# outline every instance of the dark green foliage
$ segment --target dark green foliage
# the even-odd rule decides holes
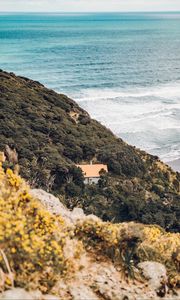
[[[93,213],[101,217],[105,220],[122,221],[134,220],[146,223],[156,223],[171,231],[179,230],[179,219],[180,215],[179,208],[179,174],[175,174],[171,169],[165,166],[161,168],[157,167],[158,159],[125,143],[120,139],[114,136],[112,132],[96,121],[91,119],[87,112],[80,108],[75,102],[64,95],[55,93],[37,82],[0,71],[0,150],[4,150],[6,145],[16,149],[18,154],[21,175],[29,181],[32,186],[40,187],[57,195],[63,194],[66,204],[71,208],[77,205],[82,207],[88,213]],[[102,175],[98,185],[84,186],[82,172],[74,165],[78,163],[89,163],[90,159],[95,163],[104,163],[108,165],[109,173]]]
[[[80,196],[81,192],[81,188],[74,183],[75,182],[69,182],[71,183],[67,183],[66,186],[66,190],[67,196],[71,197],[75,197]]]
[[[143,172],[145,172],[145,167],[143,162],[141,158],[134,147],[130,147],[126,145],[122,145],[122,149],[119,149],[118,144],[115,148],[113,144],[109,144],[111,145],[107,145],[105,149],[102,149],[99,153],[99,159],[108,165],[109,170],[118,175],[135,176],[142,176]]]

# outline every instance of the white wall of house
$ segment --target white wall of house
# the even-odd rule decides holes
[[[89,178],[85,178],[84,183],[86,184],[90,184],[94,183],[97,184],[100,178],[101,177],[87,177]]]

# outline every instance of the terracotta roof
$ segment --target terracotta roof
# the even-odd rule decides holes
[[[77,167],[81,168],[84,176],[85,178],[92,177],[100,177],[99,171],[100,172],[102,170],[106,171],[107,172],[108,172],[107,165],[101,164],[90,164],[86,165],[77,165]]]

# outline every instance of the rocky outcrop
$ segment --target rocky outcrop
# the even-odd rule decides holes
[[[74,207],[72,211],[71,211],[64,206],[60,201],[58,198],[47,192],[41,189],[32,189],[30,192],[31,195],[35,198],[39,200],[49,212],[54,214],[56,215],[60,215],[65,219],[67,223],[74,224],[79,220],[90,219],[96,220],[96,221],[100,220],[99,218],[94,215],[90,214],[91,215],[85,215],[83,209]]]
[[[161,284],[166,285],[167,281],[167,274],[165,266],[157,262],[151,261],[147,261],[143,262],[140,262],[142,263],[138,264],[139,269],[141,270],[144,277],[148,280],[150,285],[154,290],[157,290],[163,285]]]
[[[72,221],[70,212],[60,201],[60,200],[51,194],[41,189],[31,189],[30,192],[31,196],[34,198],[39,200],[50,213],[63,216],[66,220],[67,221]]]
[[[124,277],[121,268],[116,268],[110,259],[104,258],[100,255],[95,256],[88,252],[85,252],[79,262],[80,266],[76,271],[73,278],[69,281],[65,282],[61,281],[56,285],[55,290],[60,295],[59,299],[76,300],[125,300],[150,300],[150,299],[154,300],[163,298],[168,300],[179,299],[180,293],[174,294],[168,290],[167,283],[167,274],[166,267],[162,264],[155,261],[145,261],[138,264],[136,271],[137,274],[142,275],[141,281],[134,279],[128,279]],[[88,220],[100,221],[100,219],[93,215],[85,215],[82,209],[75,208],[71,211],[66,208],[59,200],[59,199],[48,193],[42,190],[35,189],[30,192],[32,196],[39,200],[51,213],[62,216],[66,220],[68,224],[75,225],[79,220],[83,221]],[[72,242],[67,247],[67,253],[71,252]]]
[[[21,288],[14,288],[10,290],[8,290],[4,292],[0,295],[0,299],[5,300],[60,300],[59,297],[57,297],[53,295],[44,295],[39,291],[38,290],[36,291],[29,292]]]

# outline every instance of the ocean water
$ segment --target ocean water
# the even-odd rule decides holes
[[[74,99],[89,112],[92,117],[98,120],[127,142],[158,156],[165,161],[169,161],[180,158],[180,13],[143,13],[67,14],[0,14],[0,68],[40,81],[49,87],[66,94]]]

